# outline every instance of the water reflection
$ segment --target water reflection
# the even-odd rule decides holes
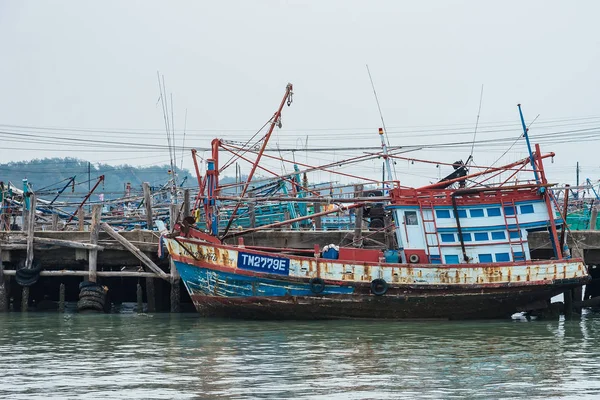
[[[0,398],[20,399],[49,398],[115,398],[119,399],[230,398],[360,399],[366,398],[506,398],[518,396],[531,398],[592,397],[600,395],[600,384],[596,379],[600,366],[600,315],[589,313],[574,321],[412,322],[336,321],[320,322],[259,322],[200,319],[195,315],[127,315],[23,314],[0,314]]]

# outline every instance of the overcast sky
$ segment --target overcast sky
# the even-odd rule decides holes
[[[539,114],[530,131],[533,142],[537,136],[544,150],[558,153],[549,169],[550,181],[575,182],[575,161],[582,163],[582,177],[600,178],[599,142],[600,136],[600,29],[598,22],[600,3],[596,1],[274,1],[0,1],[0,162],[56,156],[73,156],[96,162],[142,165],[169,163],[156,73],[164,74],[167,92],[173,95],[177,144],[181,145],[187,108],[186,147],[207,147],[213,137],[245,141],[270,118],[280,101],[288,81],[294,84],[294,105],[284,108],[283,125],[270,142],[283,148],[321,147],[378,146],[377,128],[382,125],[365,65],[369,64],[392,145],[434,144],[472,141],[482,86],[484,91],[476,141],[505,138],[508,142],[476,144],[473,156],[477,164],[493,163],[520,134],[517,104],[521,102],[528,124]],[[449,171],[399,162],[396,166],[399,178],[407,184],[423,184]],[[447,148],[427,147],[410,155],[450,162],[470,156],[470,144]],[[299,150],[295,158],[315,164],[359,154],[348,151],[305,154]],[[379,176],[380,160],[352,169],[357,174]],[[526,155],[521,140],[500,161],[512,161]],[[127,148],[126,143],[158,144],[166,149],[149,151],[139,147]],[[331,179],[327,173],[313,174],[312,180]],[[183,166],[193,166],[186,151]],[[96,144],[72,139],[99,140]],[[68,138],[57,146],[56,138]]]

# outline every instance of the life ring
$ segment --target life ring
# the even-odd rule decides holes
[[[316,277],[315,278],[311,278],[309,281],[311,291],[316,294],[319,294],[323,292],[325,288],[325,283],[323,279]]]
[[[384,279],[379,278],[374,280],[371,283],[371,291],[374,295],[379,296],[383,295],[387,292],[388,288],[388,284],[387,283]]]
[[[418,263],[420,261],[420,257],[416,254],[411,254],[409,257],[409,262],[412,263]]]

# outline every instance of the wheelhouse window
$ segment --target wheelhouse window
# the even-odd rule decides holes
[[[520,213],[523,214],[529,214],[534,213],[534,209],[533,205],[529,204],[530,205],[524,205],[520,206]]]
[[[455,238],[454,234],[441,234],[441,241],[444,242],[455,242]]]
[[[405,211],[405,221],[406,225],[418,225],[417,211]]]
[[[510,257],[508,253],[497,253],[495,254],[496,262],[506,262],[510,261]]]
[[[482,262],[492,262],[492,254],[479,254],[479,261]]]
[[[459,264],[459,259],[458,255],[445,255],[445,260],[446,264]]]
[[[475,241],[485,241],[489,240],[488,233],[486,232],[476,232],[475,234],[474,232]]]
[[[483,209],[471,209],[470,212],[471,217],[473,218],[480,217],[484,217],[484,213]]]
[[[491,232],[492,240],[502,240],[506,239],[506,236],[504,231],[497,231],[495,232]]]
[[[511,206],[508,206],[504,207],[504,213],[506,216],[510,216],[515,215],[515,207]]]
[[[489,217],[501,216],[500,208],[488,208],[487,211],[488,218]]]
[[[451,217],[450,212],[450,210],[436,210],[436,214],[437,218],[449,218]]]

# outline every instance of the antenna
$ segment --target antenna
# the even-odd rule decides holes
[[[183,157],[185,146],[186,129],[187,125],[187,107],[185,111],[184,124],[183,137],[181,155],[181,163],[180,170],[183,170]]]
[[[387,129],[384,120],[376,92],[368,64],[366,64],[366,66],[371,84],[375,98],[383,128],[385,137],[387,142],[387,145],[390,146],[389,138],[387,133]],[[395,166],[394,168],[394,177],[390,176],[390,180],[392,179],[397,180],[396,175]]]
[[[479,105],[476,122],[471,150],[469,158],[470,161],[472,161],[475,142],[478,126],[479,121],[480,117],[480,113],[482,105],[482,101],[483,95],[484,86],[482,83],[481,87],[481,91],[480,96]],[[468,160],[467,165],[469,162]]]

